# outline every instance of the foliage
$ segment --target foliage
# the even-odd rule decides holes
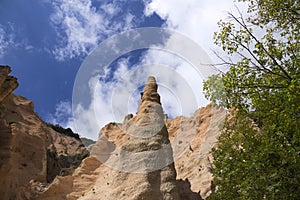
[[[17,123],[14,121],[9,121],[8,124],[11,125]]]
[[[49,123],[46,124],[53,129],[53,130],[57,132],[65,135],[68,136],[72,137],[78,140],[80,140],[79,134],[73,132],[72,129],[68,128],[66,129],[62,127],[58,124],[54,125]]]
[[[248,3],[248,18],[244,18],[240,11],[237,16],[229,12],[229,20],[219,22],[220,31],[215,34],[215,43],[230,56],[230,60],[221,57],[222,64],[228,66],[228,71],[212,77],[204,83],[205,94],[213,103],[225,107],[230,111],[219,139],[218,148],[213,150],[214,162],[215,167],[213,172],[218,190],[210,199],[300,199],[300,58],[300,4],[298,0],[238,0]]]

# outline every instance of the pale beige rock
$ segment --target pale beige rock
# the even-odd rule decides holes
[[[122,200],[133,199],[143,199],[147,200],[158,199],[180,199],[176,181],[176,173],[173,161],[172,149],[168,137],[168,133],[164,121],[164,114],[160,102],[160,98],[157,92],[157,85],[154,77],[149,77],[145,86],[138,111],[135,116],[127,116],[122,124],[110,123],[103,128],[97,142],[94,146],[90,157],[85,159],[79,168],[74,171],[73,178],[72,193],[65,194],[66,189],[63,183],[58,187],[51,184],[48,189],[38,199],[50,199],[56,197],[59,199],[105,199],[110,200],[118,199]],[[57,188],[62,188],[60,194],[54,193],[52,187]],[[88,170],[89,162],[94,163],[94,167]],[[60,198],[63,193],[64,197]]]
[[[10,94],[5,97],[2,102],[5,108],[0,108],[0,191],[1,199],[73,200],[78,199],[85,200],[110,199],[133,200],[146,199],[204,199],[209,196],[214,189],[211,172],[212,158],[210,152],[217,140],[224,117],[226,111],[209,106],[199,109],[190,117],[178,117],[174,119],[168,119],[163,112],[154,76],[149,77],[140,101],[140,105],[136,115],[127,115],[122,123],[110,123],[102,128],[98,141],[93,147],[91,155],[83,160],[79,168],[59,168],[56,162],[51,168],[49,159],[53,156],[52,160],[60,155],[64,156],[73,155],[85,152],[79,141],[59,134],[44,124],[42,120],[33,111],[34,104],[22,97]],[[49,186],[46,182],[49,177],[49,170],[56,174],[58,169],[68,176],[57,176]]]
[[[54,176],[59,175],[63,162],[61,156],[75,157],[84,155],[86,152],[85,147],[83,147],[81,141],[75,139],[58,133],[44,123],[37,114],[33,111],[34,107],[33,103],[23,97],[12,94],[15,85],[7,85],[0,85],[0,88],[6,88],[5,98],[2,100],[0,108],[0,178],[0,196],[2,200],[6,200],[10,199],[19,200],[32,199],[36,192],[41,192],[42,188],[47,184],[47,180],[51,180],[50,173]],[[5,73],[0,72],[2,81],[4,76],[7,75],[8,68],[4,67]],[[52,164],[61,165],[56,168],[58,171],[54,172]],[[51,151],[54,155],[54,158],[49,157]],[[66,161],[65,164],[71,164]],[[0,71],[4,68],[0,67]],[[36,185],[40,185],[39,189]]]
[[[220,129],[223,123],[226,112],[225,109],[215,108],[209,105],[204,108],[198,109],[192,117],[178,117],[174,119],[167,119],[166,122],[173,148],[175,165],[178,180],[187,180],[190,184],[190,188],[192,192],[200,194],[203,199],[208,197],[214,189],[214,185],[212,183],[213,178],[211,173],[212,163],[211,149],[215,146],[218,137],[220,133]]]
[[[94,146],[90,157],[85,159],[82,163],[80,167],[76,169],[72,176],[73,181],[67,186],[64,185],[63,178],[59,178],[60,185],[55,181],[38,199],[80,199],[84,200],[103,199],[188,199],[199,200],[208,196],[215,189],[212,184],[211,163],[212,161],[210,151],[215,144],[218,136],[220,132],[219,127],[223,122],[225,111],[221,109],[214,108],[210,105],[195,112],[193,116],[189,117],[178,117],[174,119],[166,119],[160,104],[160,98],[157,92],[157,86],[153,77],[150,77],[145,87],[145,91],[142,95],[140,105],[136,115],[127,115],[122,124],[116,123],[110,123],[101,129],[101,133],[97,142]],[[158,150],[164,149],[165,146],[165,150],[160,152],[162,156],[157,156],[154,152]],[[173,156],[174,158],[176,172],[174,169]],[[158,170],[153,170],[156,165]],[[56,192],[53,194],[53,186]],[[65,179],[70,180],[70,178],[65,177]]]

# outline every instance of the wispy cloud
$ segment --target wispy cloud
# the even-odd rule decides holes
[[[54,11],[50,19],[53,26],[55,28],[60,39],[60,43],[52,52],[57,60],[62,60],[86,55],[105,38],[119,31],[128,29],[132,27],[132,18],[130,18],[130,14],[125,13],[127,17],[122,20],[116,21],[112,20],[113,16],[119,15],[121,11],[117,3],[106,3],[101,5],[99,9],[93,6],[91,0],[57,0],[52,3]]]
[[[182,62],[181,58],[175,58],[163,51],[159,53],[149,50],[143,57],[141,62],[133,65],[129,62],[129,58],[123,58],[118,60],[116,68],[108,68],[101,74],[96,74],[89,79],[88,87],[91,92],[91,102],[87,107],[80,104],[73,105],[73,116],[69,115],[70,111],[70,103],[62,102],[57,106],[55,114],[52,117],[52,122],[58,123],[66,127],[70,127],[75,131],[86,137],[97,139],[100,129],[109,122],[122,122],[125,116],[129,113],[136,113],[139,103],[141,90],[148,76],[152,75],[156,77],[159,87],[158,91],[161,96],[161,100],[164,111],[169,117],[173,117],[183,115],[191,115],[201,104],[205,105],[206,101],[199,91],[201,80],[196,76],[194,81],[192,74],[196,74],[195,69],[185,62]],[[172,65],[169,63],[157,63],[154,57],[159,55],[161,60],[167,61],[173,59]]]
[[[30,43],[29,45],[28,39],[23,37],[21,38],[17,38],[16,36],[17,34],[15,29],[15,25],[12,23],[9,22],[4,25],[0,24],[0,58],[1,58],[6,55],[9,50],[17,48],[21,48],[24,50],[28,51],[32,51],[33,49],[33,47]]]
[[[214,46],[213,41],[213,34],[217,29],[217,22],[221,19],[225,17],[226,12],[233,8],[234,5],[232,0],[212,0],[208,1],[204,0],[188,0],[184,1],[180,0],[151,0],[146,2],[145,15],[151,15],[154,13],[158,14],[161,18],[166,20],[166,27],[180,32],[186,35],[192,39],[196,42],[212,57],[210,50]]]
[[[4,56],[9,49],[10,48],[12,48],[18,45],[19,44],[15,42],[15,36],[13,32],[13,26],[12,24],[8,24],[8,26],[7,26],[10,30],[5,29],[3,25],[0,24],[0,58]]]
[[[0,28],[0,57],[2,57],[4,55],[7,48],[12,41],[11,42],[11,38],[8,38],[7,40],[7,36],[5,31],[1,25]]]
[[[210,69],[203,67],[199,69],[192,66],[189,60],[183,60],[184,56],[173,54],[163,49],[171,49],[172,46],[180,44],[181,52],[195,56],[197,54],[196,62],[200,64],[207,64],[211,62],[205,53],[199,52],[185,46],[185,42],[171,36],[157,49],[148,50],[140,59],[138,63],[132,64],[126,59],[120,59],[117,64],[117,68],[106,68],[103,74],[95,74],[89,81],[89,90],[92,91],[90,99],[92,100],[88,106],[79,105],[73,105],[73,118],[69,118],[68,122],[64,124],[72,128],[84,136],[96,139],[101,128],[109,122],[113,121],[122,122],[123,118],[126,114],[136,112],[140,97],[139,90],[146,81],[147,76],[152,75],[156,77],[159,85],[159,91],[165,113],[170,116],[189,115],[201,106],[205,106],[208,102],[202,93],[202,83],[209,73]],[[110,18],[120,12],[117,4],[102,5],[102,9],[106,10],[106,14],[102,14],[93,7],[89,1],[79,3],[79,5],[71,7],[72,1],[60,1],[60,6],[55,10],[62,10],[55,14],[59,17],[53,20],[56,25],[64,28],[65,38],[65,45],[58,48],[56,53],[59,59],[71,58],[76,55],[81,55],[86,53],[107,35],[130,27],[134,16],[128,13],[121,21],[112,22],[108,22]],[[194,41],[206,51],[211,56],[209,49],[213,47],[213,32],[217,30],[217,21],[225,16],[225,11],[230,9],[233,5],[231,0],[218,1],[216,0],[209,1],[189,0],[184,1],[180,0],[146,0],[146,4],[145,15],[149,16],[155,13],[165,20],[165,27],[182,33]],[[94,19],[93,23],[88,20],[81,20],[90,18]],[[115,25],[111,28],[112,23]],[[90,27],[91,31],[87,31]],[[67,10],[72,8],[72,11]],[[110,46],[113,48],[114,44]]]
[[[47,118],[47,121],[53,124],[59,124],[66,127],[71,120],[72,122],[72,106],[70,101],[60,101],[56,106],[54,114],[49,114]]]

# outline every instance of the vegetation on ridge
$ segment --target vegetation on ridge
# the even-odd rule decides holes
[[[64,134],[64,135],[72,137],[78,140],[80,140],[80,138],[79,134],[73,132],[72,129],[68,128],[64,128],[62,127],[58,124],[54,125],[50,123],[45,123],[55,131],[59,133]]]
[[[228,108],[231,114],[227,117],[217,148],[213,150],[214,164],[213,175],[217,190],[210,198],[215,199],[300,199],[300,89],[300,4],[298,0],[238,0],[248,3],[248,17],[244,18],[240,12],[237,16],[229,12],[229,20],[219,22],[220,31],[215,34],[215,43],[223,49],[231,59],[225,59],[221,56],[222,64],[228,67],[228,71],[213,76],[204,83],[205,95],[215,104]]]

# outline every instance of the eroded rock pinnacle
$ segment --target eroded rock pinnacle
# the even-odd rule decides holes
[[[143,94],[142,92],[141,103],[143,103],[145,101],[149,101],[156,102],[160,104],[160,96],[157,92],[158,87],[155,78],[153,76],[149,76],[146,83],[144,90]]]

